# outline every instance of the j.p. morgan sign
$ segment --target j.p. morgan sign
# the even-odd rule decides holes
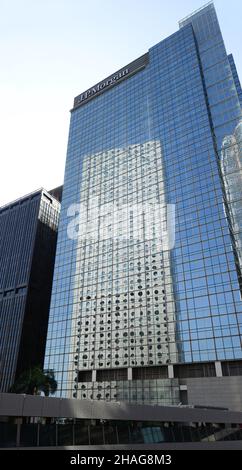
[[[119,83],[126,78],[127,78],[140,70],[147,65],[148,61],[148,54],[146,54],[136,60],[117,72],[107,78],[78,96],[74,100],[74,108],[78,107],[84,104],[91,99],[102,93],[108,89]]]
[[[129,68],[127,68],[117,73],[110,78],[106,79],[83,93],[78,97],[78,102],[79,104],[91,97],[99,92],[112,85],[124,77],[129,74]]]

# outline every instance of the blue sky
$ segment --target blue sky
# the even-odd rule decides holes
[[[0,205],[10,201],[42,186],[49,189],[62,183],[63,179],[69,124],[69,112],[75,96],[144,53],[152,46],[177,30],[179,20],[204,4],[203,0],[91,0],[0,0],[0,52],[1,62],[0,85],[0,127],[1,131],[0,146],[1,169],[0,174]],[[233,52],[239,74],[242,79],[242,56],[241,52],[242,38],[242,0],[215,0],[215,5],[228,53]]]

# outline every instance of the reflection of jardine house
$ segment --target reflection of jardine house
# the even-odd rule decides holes
[[[167,233],[167,217],[161,145],[159,141],[149,141],[144,143],[102,152],[85,157],[83,161],[80,205],[84,208],[87,201],[93,201],[94,206],[87,217],[87,222],[78,242],[76,270],[77,281],[72,320],[72,331],[77,331],[77,336],[72,339],[71,347],[73,351],[69,372],[69,379],[72,383],[79,379],[83,383],[75,395],[79,398],[114,399],[118,396],[120,400],[129,401],[135,396],[150,402],[156,403],[158,399],[158,392],[164,396],[164,402],[179,401],[178,384],[163,376],[157,366],[176,362],[178,358],[175,334],[175,308],[171,273],[169,243],[173,233]],[[97,370],[92,381],[87,380],[94,365]],[[78,364],[81,370],[77,376],[72,364]],[[143,378],[147,378],[145,390],[140,382]],[[139,381],[127,380],[133,376],[137,375]],[[117,211],[114,215],[113,197]],[[132,366],[136,368],[132,375]],[[100,215],[105,210],[105,216]]]
[[[230,223],[231,231],[235,246],[235,254],[239,263],[238,270],[241,271],[242,267],[242,121],[240,121],[236,127],[233,134],[227,136],[223,139],[221,157],[221,169],[224,183],[225,193],[225,198],[227,205],[227,212]]]

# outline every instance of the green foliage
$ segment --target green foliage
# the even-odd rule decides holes
[[[34,367],[26,371],[21,374],[10,389],[9,392],[14,393],[23,393],[27,394],[36,395],[42,391],[45,395],[45,396],[49,396],[50,394],[54,394],[57,388],[57,383],[55,379],[53,370],[47,370],[43,371],[40,367]]]

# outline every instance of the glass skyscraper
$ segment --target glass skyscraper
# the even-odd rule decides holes
[[[242,368],[241,233],[238,220],[241,209],[240,169],[241,163],[241,89],[233,57],[227,55],[213,3],[211,2],[180,22],[180,30],[151,48],[149,52],[75,98],[71,118],[65,177],[57,247],[45,363],[45,367],[55,369],[59,396],[158,404],[192,403],[242,407],[238,391],[242,389]],[[227,174],[236,173],[234,179]]]
[[[42,366],[44,361],[45,344],[47,332],[51,293],[57,237],[57,232],[60,209],[60,203],[45,190],[40,189],[0,208],[0,392],[7,392],[18,376],[23,372],[34,366]]]

